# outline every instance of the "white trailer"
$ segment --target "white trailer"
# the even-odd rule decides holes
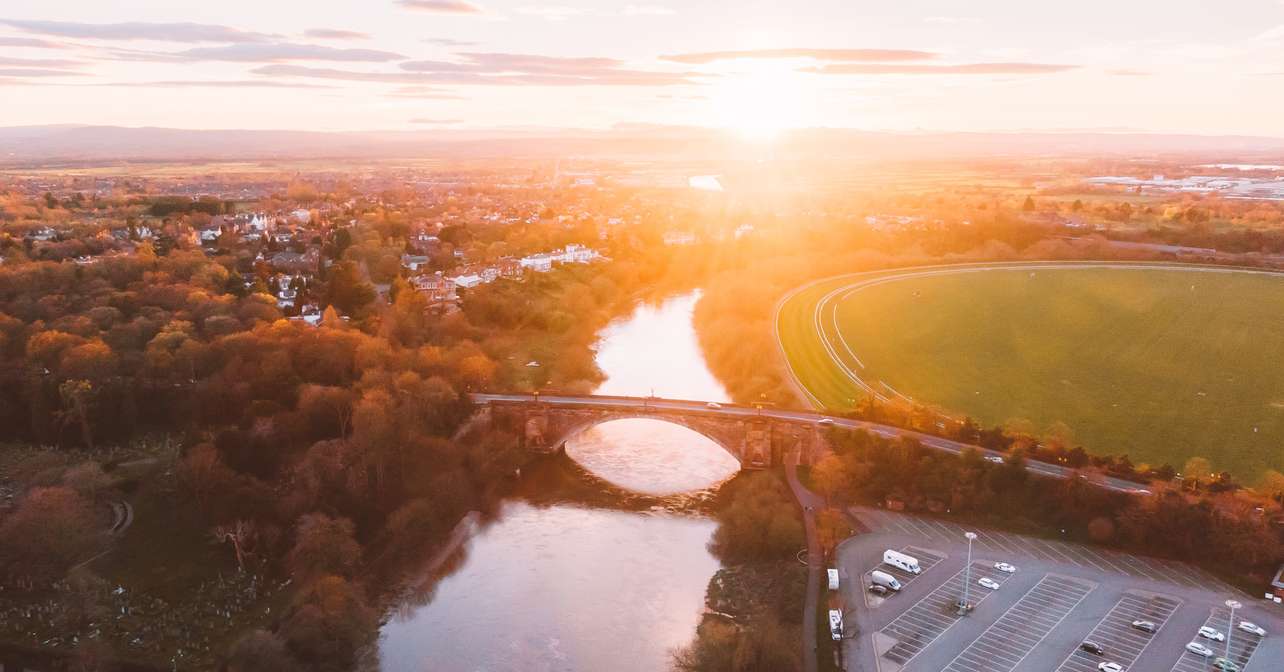
[[[835,591],[839,590],[840,584],[840,579],[838,570],[834,568],[830,568],[827,570],[828,582],[828,587],[830,591]]]
[[[883,553],[883,563],[913,574],[918,574],[922,571],[918,560],[912,556],[894,550],[888,549]]]
[[[876,585],[881,585],[893,591],[898,591],[902,589],[902,585],[896,578],[889,574],[875,569],[871,574],[871,582]]]

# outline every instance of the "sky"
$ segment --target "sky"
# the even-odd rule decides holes
[[[465,129],[522,127],[607,128],[623,124],[691,125],[731,129],[751,137],[767,137],[789,128],[822,127],[912,131],[1100,130],[1284,136],[1284,0],[1078,0],[1072,3],[1019,0],[800,0],[772,2],[749,0],[234,0],[46,0],[0,3],[0,126],[63,124],[338,131]]]

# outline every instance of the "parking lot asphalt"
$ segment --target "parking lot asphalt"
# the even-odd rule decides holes
[[[1213,658],[1204,659],[1183,649],[1206,622],[1224,633],[1227,628],[1226,598],[1236,598],[1244,604],[1234,620],[1251,620],[1268,630],[1265,639],[1237,629],[1231,639],[1232,658],[1246,672],[1284,672],[1284,610],[1234,589],[1200,569],[1185,564],[1070,543],[981,528],[964,527],[950,521],[856,507],[849,512],[865,531],[839,545],[838,562],[847,605],[858,605],[846,619],[857,629],[844,648],[845,669],[878,672],[1094,672],[1102,661],[1118,662],[1126,672],[1210,672]],[[903,590],[882,599],[864,600],[870,570],[888,571],[904,583]],[[896,549],[919,558],[924,572],[913,576],[880,563],[885,549]],[[974,610],[964,617],[956,614],[964,580],[968,530],[976,533],[968,592]],[[1106,651],[1100,656],[1077,650],[1084,639],[1098,642]],[[1134,619],[1156,623],[1154,634],[1132,628]],[[982,577],[994,579],[1000,587],[992,591],[976,583]],[[1011,575],[993,567],[999,561],[1017,566]],[[1226,643],[1205,641],[1220,657]]]

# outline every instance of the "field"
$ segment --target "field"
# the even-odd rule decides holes
[[[989,425],[1023,419],[1041,433],[1060,421],[1070,428],[1073,439],[1091,452],[1128,455],[1136,463],[1183,465],[1187,458],[1199,455],[1251,484],[1267,469],[1284,468],[1284,276],[1191,266],[1053,263],[941,267],[852,276],[824,281],[799,290],[781,305],[777,328],[790,367],[813,404],[841,410],[866,394],[904,395]]]

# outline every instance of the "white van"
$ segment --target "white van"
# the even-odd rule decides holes
[[[906,554],[893,550],[888,549],[884,552],[883,559],[883,563],[913,574],[918,574],[922,571],[917,559]]]
[[[838,641],[842,639],[843,633],[843,625],[842,614],[840,610],[831,609],[829,612],[829,617],[831,636],[834,641]]]
[[[840,584],[840,579],[838,570],[834,568],[827,569],[828,581],[828,590],[835,591],[839,590]]]
[[[901,591],[902,585],[896,578],[889,574],[875,569],[871,574],[871,580],[873,584],[884,586],[893,591]]]

